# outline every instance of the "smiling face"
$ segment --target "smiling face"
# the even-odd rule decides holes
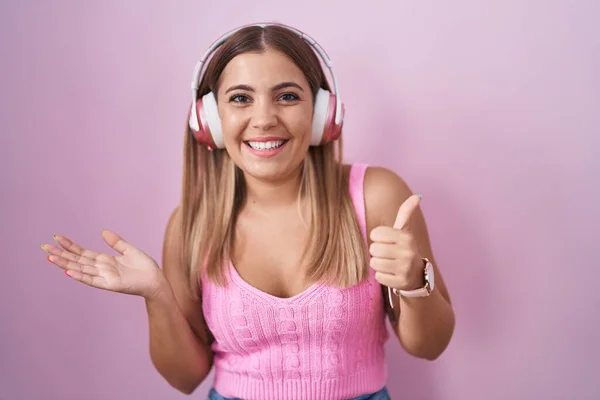
[[[313,107],[313,96],[308,81],[300,68],[284,53],[269,48],[265,51],[258,53],[243,53],[233,58],[227,65],[221,75],[217,94],[219,115],[221,119],[224,142],[227,152],[235,163],[244,173],[257,179],[273,181],[284,179],[296,171],[305,157],[311,140]]]

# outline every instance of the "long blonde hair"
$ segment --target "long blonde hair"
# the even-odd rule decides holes
[[[182,193],[178,222],[182,243],[181,253],[193,294],[198,294],[198,284],[203,267],[207,278],[223,286],[226,282],[224,265],[231,260],[237,214],[245,197],[245,183],[243,175],[224,149],[210,150],[198,144],[186,126],[184,145],[184,157]],[[316,281],[324,281],[340,287],[347,287],[358,283],[368,275],[366,243],[360,229],[348,188],[348,176],[344,172],[342,160],[342,141],[340,137],[336,142],[316,147],[310,147],[304,161],[299,195],[308,205],[309,240],[303,258],[307,267],[307,278]],[[297,35],[285,29],[275,26],[261,27],[248,27],[231,36],[217,51],[211,60],[199,89],[199,97],[209,92],[217,93],[219,76],[227,64],[233,57],[246,52],[260,52],[269,47],[287,54],[305,73],[313,94],[321,87],[330,90],[319,60],[309,46]]]

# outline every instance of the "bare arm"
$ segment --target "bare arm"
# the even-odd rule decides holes
[[[175,210],[170,219],[166,231],[163,250],[163,266],[164,278],[160,289],[154,297],[145,299],[149,320],[150,342],[150,351],[152,362],[161,375],[174,387],[183,393],[191,394],[209,373],[212,366],[212,352],[208,343],[207,333],[201,307],[201,302],[189,291],[188,278],[180,263],[180,256],[181,242],[176,226],[176,220],[179,210]]]
[[[433,253],[424,217],[421,209],[417,207],[410,221],[410,228],[415,238],[421,256],[429,259],[435,267],[435,288],[430,296],[419,298],[408,298],[392,296],[394,307],[390,315],[390,320],[397,336],[404,349],[410,354],[417,357],[433,360],[440,356],[448,345],[453,334],[455,323],[455,317],[447,287]],[[394,172],[381,168],[370,167],[365,178],[365,199],[369,233],[377,226],[393,226],[400,205],[413,194],[407,184]],[[387,288],[385,288],[385,301],[388,302]]]

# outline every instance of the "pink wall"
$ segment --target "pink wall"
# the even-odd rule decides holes
[[[453,295],[457,316],[457,330],[449,350],[434,364],[407,358],[396,342],[389,342],[390,386],[394,399],[598,399],[600,391],[597,375],[599,312],[597,248],[600,102],[600,31],[594,26],[600,9],[598,1],[528,0],[369,2],[306,0],[298,2],[230,1],[225,6],[207,2],[107,1],[99,2],[6,0],[0,4],[1,59],[0,88],[0,123],[2,270],[0,285],[0,396],[3,400],[64,399],[104,400],[185,398],[167,385],[149,363],[146,313],[142,299],[95,290],[72,281],[46,262],[40,246],[55,233],[68,234],[94,249],[106,249],[98,233],[105,227],[115,230],[159,259],[163,229],[179,195],[182,136],[192,70],[197,58],[218,34],[238,24],[260,20],[278,20],[303,28],[322,43],[334,61],[347,106],[346,159],[383,165],[397,170],[421,194],[437,256]],[[202,399],[210,386],[207,381],[191,398]]]

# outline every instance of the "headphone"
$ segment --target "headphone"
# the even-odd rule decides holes
[[[277,26],[282,27],[298,35],[309,45],[313,48],[330,71],[334,90],[334,94],[320,87],[316,95],[313,114],[312,135],[310,145],[315,146],[323,145],[338,139],[341,134],[345,109],[340,96],[336,78],[334,74],[331,61],[325,52],[317,42],[306,34],[294,28],[278,23],[261,23],[245,25],[228,32],[223,35],[214,42],[196,64],[193,76],[192,87],[193,98],[189,122],[189,127],[197,142],[207,146],[209,150],[225,148],[224,143],[220,118],[218,114],[217,103],[214,93],[210,92],[198,99],[198,90],[205,71],[203,67],[209,57],[232,35],[242,29],[251,26]]]

